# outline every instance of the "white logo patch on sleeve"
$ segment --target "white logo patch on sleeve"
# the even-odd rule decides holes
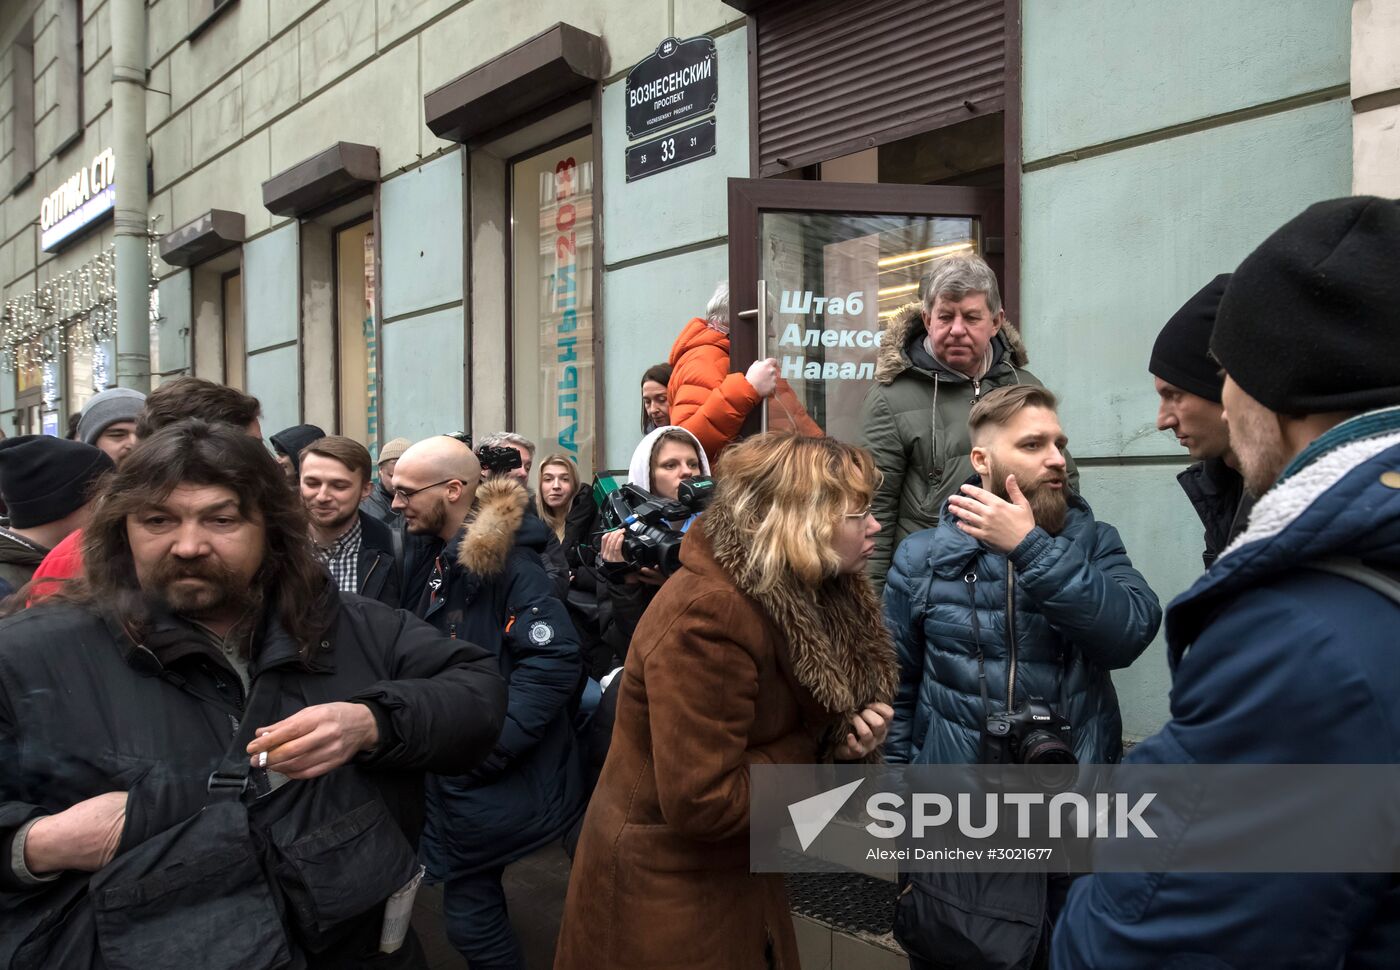
[[[543,646],[551,643],[554,637],[554,630],[550,624],[542,620],[537,620],[530,625],[528,632],[528,638],[534,645]]]

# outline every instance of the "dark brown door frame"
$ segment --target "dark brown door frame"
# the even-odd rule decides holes
[[[1004,93],[1005,103],[1003,120],[1004,252],[1004,269],[999,273],[1004,307],[1008,319],[1024,332],[1024,323],[1019,314],[1021,291],[1021,205],[1023,102],[1022,93],[1022,0],[1005,0],[1004,39]]]

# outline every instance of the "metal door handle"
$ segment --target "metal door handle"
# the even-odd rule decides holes
[[[767,344],[768,316],[767,289],[766,279],[759,279],[757,283],[757,305],[755,311],[757,318],[758,340],[758,360],[764,360],[768,359]],[[768,399],[764,399],[761,403],[760,410],[760,430],[765,433],[768,429]]]

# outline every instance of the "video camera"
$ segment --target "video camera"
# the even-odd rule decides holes
[[[503,474],[523,466],[523,461],[518,450],[509,446],[497,446],[484,445],[473,450],[482,469],[493,474]],[[472,434],[464,431],[446,432],[444,436],[453,438],[473,448]]]
[[[602,512],[602,530],[593,537],[594,548],[601,548],[601,535],[619,528],[625,530],[622,548],[625,569],[653,568],[665,575],[673,574],[680,566],[680,548],[684,533],[669,527],[668,522],[687,520],[707,507],[713,494],[714,482],[710,477],[689,479],[679,486],[677,499],[673,501],[656,495],[632,484],[624,485],[607,495]]]
[[[519,451],[515,447],[482,445],[475,451],[482,469],[489,472],[493,475],[500,475],[522,467],[523,461]]]

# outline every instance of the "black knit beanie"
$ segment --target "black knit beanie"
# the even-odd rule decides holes
[[[1151,374],[1178,388],[1216,403],[1220,402],[1223,379],[1220,375],[1220,364],[1210,357],[1210,339],[1220,301],[1231,275],[1222,273],[1195,294],[1170,318],[1157,337],[1152,350],[1148,369]]]
[[[303,424],[284,429],[271,436],[269,440],[276,452],[289,458],[292,464],[293,470],[299,473],[301,452],[304,448],[326,436],[325,432],[318,426],[311,424]]]
[[[1373,197],[1355,197],[1317,203],[1276,231],[1243,261],[1229,283],[1219,309],[1211,341],[1211,352],[1241,389],[1270,410],[1287,415],[1338,411],[1361,411],[1400,404],[1400,202]]]
[[[61,520],[89,502],[91,485],[102,475],[116,466],[108,455],[92,445],[43,435],[27,435],[0,441],[0,494],[9,510],[11,523],[16,528],[30,528]]]

